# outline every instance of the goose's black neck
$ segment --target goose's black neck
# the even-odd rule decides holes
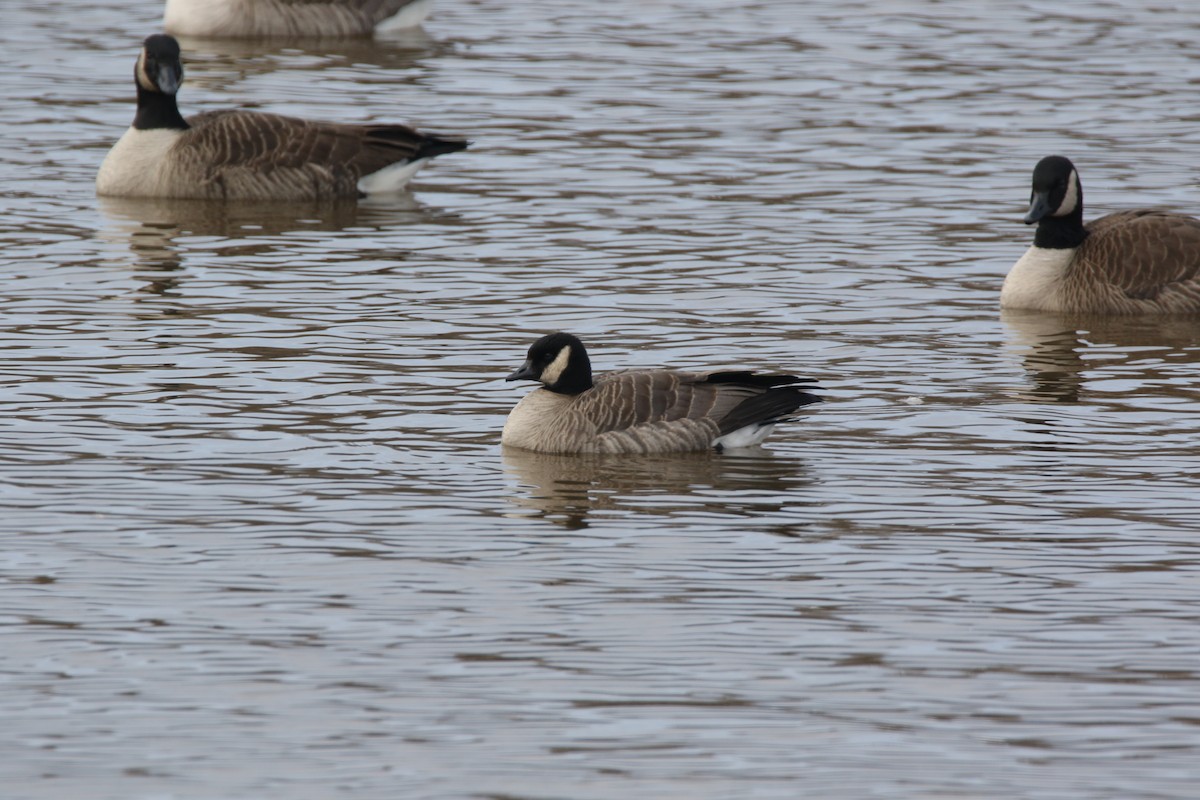
[[[1062,217],[1045,216],[1039,221],[1034,240],[1034,245],[1039,248],[1052,249],[1074,249],[1081,245],[1089,234],[1082,222],[1082,204],[1080,203],[1072,213]]]
[[[133,124],[134,128],[140,130],[163,129],[186,130],[189,126],[179,112],[175,95],[145,89],[138,82],[137,87],[137,111]]]

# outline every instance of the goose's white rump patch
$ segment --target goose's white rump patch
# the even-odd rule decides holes
[[[756,424],[743,427],[717,438],[713,443],[714,448],[729,449],[747,448],[761,444],[770,434],[774,429],[775,423]]]
[[[428,159],[423,158],[415,161],[393,164],[359,179],[356,185],[359,191],[367,196],[400,192],[407,185]]]
[[[433,0],[415,0],[415,2],[408,4],[393,16],[383,20],[375,26],[375,32],[379,34],[385,34],[399,30],[415,27],[423,23],[432,10]]]

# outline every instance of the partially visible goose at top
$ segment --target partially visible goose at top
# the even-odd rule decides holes
[[[1112,213],[1083,225],[1083,192],[1078,174],[1070,159],[1056,155],[1043,158],[1033,171],[1031,205],[1024,222],[1038,224],[1033,244],[1009,272],[1001,292],[1001,307],[1049,311],[1132,315],[1151,314],[1200,313],[1200,219],[1151,208]]]
[[[434,0],[167,0],[164,16],[164,30],[171,34],[201,37],[234,38],[302,37],[343,37],[366,36],[420,25],[429,14]]]
[[[346,124],[314,121],[246,110],[210,111],[184,119],[179,113],[175,96],[184,78],[179,45],[170,35],[148,36],[136,63],[137,111],[132,125],[108,153],[97,174],[97,190],[100,195],[210,199],[298,201],[392,193],[401,190],[429,158],[467,148],[467,141],[425,134],[399,124]]]
[[[806,390],[815,388],[811,382],[790,375],[732,371],[693,372],[664,369],[640,369],[610,373],[593,378],[589,357],[580,339],[564,332],[544,336],[529,348],[527,360],[508,380],[534,380],[544,384],[523,398],[509,414],[500,439],[504,445],[542,452],[567,454],[594,453],[650,454],[748,447],[761,443],[775,426],[801,407],[821,400]]]

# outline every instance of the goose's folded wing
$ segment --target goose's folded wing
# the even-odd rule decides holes
[[[1080,262],[1079,279],[1093,285],[1112,284],[1130,298],[1160,302],[1178,301],[1189,297],[1200,309],[1200,219],[1149,209],[1117,213],[1100,218],[1088,226],[1089,236],[1081,249],[1086,251]]]
[[[394,163],[412,159],[418,154],[426,137],[413,129],[397,125],[350,125],[312,121],[280,115],[237,110],[201,113],[186,120],[192,127],[184,141],[187,149],[193,156],[212,168],[240,167],[263,172],[276,169],[301,169],[313,166],[349,171],[359,177],[372,173]]]
[[[810,383],[789,375],[761,374],[745,371],[692,372],[668,370],[635,371],[608,373],[597,379],[593,390],[581,398],[580,407],[596,425],[599,432],[627,429],[638,425],[696,421],[710,423],[722,432],[758,422],[777,418],[818,399],[802,390],[812,387]]]
[[[638,425],[690,419],[695,420],[708,418],[732,408],[749,393],[737,392],[738,398],[724,397],[716,385],[706,383],[704,374],[663,370],[632,370],[605,374],[597,378],[593,390],[580,397],[578,408],[591,419],[600,433],[628,429]]]

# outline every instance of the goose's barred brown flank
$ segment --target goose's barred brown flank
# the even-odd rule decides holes
[[[1001,296],[1002,307],[1066,312],[1126,315],[1151,314],[1200,314],[1200,219],[1156,209],[1141,209],[1114,213],[1083,224],[1083,188],[1073,163],[1063,156],[1050,156],[1041,160],[1033,172],[1031,203],[1025,222],[1038,224],[1033,245],[1013,267],[1005,281]]]
[[[410,27],[420,24],[428,14],[433,0],[167,0],[163,22],[166,33],[188,36],[234,38],[311,37],[324,38],[370,36],[378,29]]]
[[[240,110],[206,112],[184,119],[178,112],[175,94],[182,82],[183,71],[178,43],[168,35],[148,36],[135,68],[139,107],[133,125],[107,155],[97,177],[97,192],[106,195],[208,199],[305,201],[398,191],[427,159],[467,148],[467,141],[424,134],[404,125],[318,122],[280,115]]]
[[[755,373],[748,371],[694,371],[659,369],[620,371],[593,377],[587,353],[579,338],[559,332],[535,341],[524,364],[508,380],[531,379],[544,384],[523,398],[508,416],[501,439],[504,445],[548,453],[616,453],[639,454],[681,452],[749,446],[763,441],[773,426],[804,406],[821,400],[807,390],[816,389],[812,382],[792,375]]]

